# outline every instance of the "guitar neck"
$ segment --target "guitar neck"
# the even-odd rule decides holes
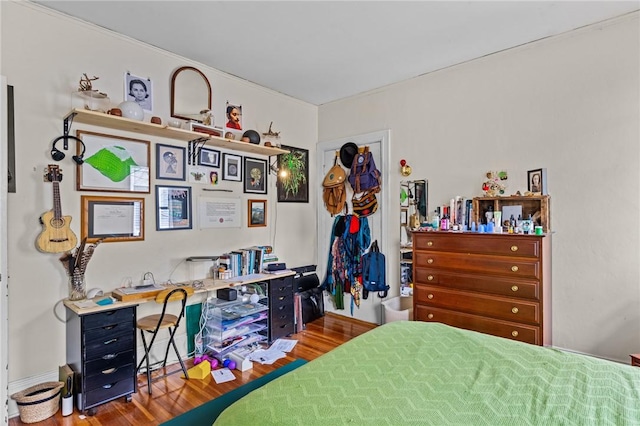
[[[61,206],[60,195],[59,182],[54,180],[53,185],[53,197],[54,205],[53,209],[54,215],[54,219],[61,219],[62,217]]]

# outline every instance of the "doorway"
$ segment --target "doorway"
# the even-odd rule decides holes
[[[389,206],[389,169],[390,147],[390,129],[366,134],[317,143],[317,164],[318,182],[322,182],[327,172],[334,164],[335,157],[341,146],[348,142],[352,142],[361,147],[368,146],[376,164],[382,175],[381,191],[376,195],[378,202],[378,210],[372,215],[368,217],[371,234],[371,241],[377,240],[381,251],[385,253],[390,253],[392,249],[391,241],[388,230]],[[327,265],[332,226],[335,220],[325,208],[322,198],[322,191],[320,187],[317,192],[317,213],[318,275],[321,281],[327,276]],[[354,308],[353,317],[365,321],[380,324],[382,319],[381,304],[384,299],[379,298],[376,294],[370,293],[367,300],[361,300],[360,308]],[[333,312],[341,315],[350,316],[351,296],[345,293],[345,310],[336,310],[331,299],[325,293],[325,311]],[[352,213],[351,202],[353,192],[347,182],[347,198],[348,212]],[[387,267],[386,283],[390,285]]]

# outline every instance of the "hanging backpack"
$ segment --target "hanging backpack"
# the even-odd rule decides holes
[[[381,173],[377,168],[372,154],[369,150],[369,146],[365,146],[363,152],[359,152],[355,157],[352,163],[350,173],[348,178],[355,194],[365,191],[374,192],[379,192],[381,183]]]
[[[344,170],[337,162],[337,155],[334,160],[334,164],[328,172],[323,180],[323,201],[326,208],[332,216],[340,213],[345,210],[346,202],[346,185],[345,187],[346,174]]]
[[[362,281],[364,289],[369,292],[384,292],[381,294],[379,293],[379,297],[383,298],[387,296],[390,287],[386,284],[386,277],[385,256],[379,250],[377,240],[372,243],[370,250],[362,256]]]

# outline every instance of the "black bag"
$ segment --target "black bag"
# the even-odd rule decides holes
[[[302,310],[302,316],[303,324],[306,324],[324,316],[323,290],[319,287],[314,288],[298,293],[300,294]]]

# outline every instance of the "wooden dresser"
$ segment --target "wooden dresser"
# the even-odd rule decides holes
[[[531,235],[464,233],[445,232],[413,232],[414,320],[437,322],[533,344],[547,346],[551,344],[551,238],[549,234],[541,236]]]

